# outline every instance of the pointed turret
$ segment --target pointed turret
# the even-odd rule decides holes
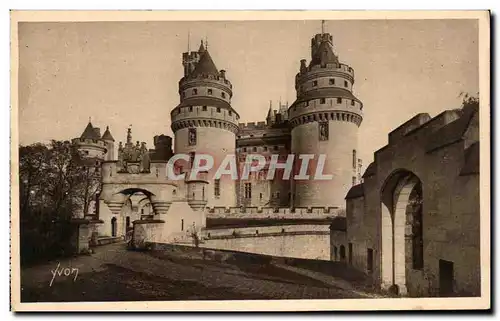
[[[198,54],[199,52],[200,54],[205,52],[205,50],[206,52],[205,47],[203,43],[203,40],[201,40],[201,42],[200,46],[198,50]]]
[[[219,76],[219,72],[208,51],[206,50],[205,50],[191,75],[191,76],[195,77],[199,75],[208,75]]]
[[[102,134],[102,139],[106,141],[110,141],[114,142],[115,141],[109,130],[109,126],[106,126],[106,129],[103,135]]]
[[[89,122],[85,129],[80,137],[82,139],[92,139],[99,140],[100,138],[100,136],[98,135],[91,122],[89,120]]]

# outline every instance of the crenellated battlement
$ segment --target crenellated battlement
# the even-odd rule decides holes
[[[266,129],[267,127],[267,126],[266,122],[262,121],[258,122],[239,123],[238,125],[240,129]]]
[[[270,218],[274,219],[303,218],[324,218],[329,217],[342,216],[343,211],[337,207],[298,207],[294,208],[286,207],[214,207],[206,209],[208,218],[223,218],[246,219],[265,219]]]

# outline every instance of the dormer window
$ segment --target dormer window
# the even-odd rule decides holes
[[[193,89],[193,92],[192,90],[193,95],[197,95],[198,91],[197,93],[197,89]]]
[[[208,89],[208,95],[212,95],[213,94],[213,90],[212,89]]]

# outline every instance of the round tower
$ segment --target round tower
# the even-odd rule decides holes
[[[99,128],[93,126],[90,120],[82,134],[79,138],[72,139],[72,144],[82,153],[84,157],[89,158],[103,160],[105,156],[106,150],[106,143],[101,139],[100,130]]]
[[[209,184],[206,189],[207,207],[224,206],[228,207],[236,205],[236,196],[235,188],[236,184],[229,175],[224,175],[217,181],[213,177],[219,165],[228,154],[234,155],[239,116],[231,106],[232,90],[232,84],[226,77],[225,71],[217,69],[208,51],[204,46],[202,42],[198,51],[183,53],[184,76],[179,82],[180,104],[171,111],[172,129],[175,135],[174,154],[188,154],[192,156],[198,153],[211,155],[214,160],[214,165],[208,173],[207,177]],[[189,172],[187,167],[183,172]]]
[[[308,66],[305,59],[300,61],[300,68],[295,80],[295,86],[297,94],[296,101],[289,107],[289,117],[292,128],[291,135],[291,149],[298,159],[298,154],[312,154],[315,158],[309,162],[309,180],[294,180],[292,189],[293,207],[309,207],[316,206],[345,208],[345,197],[351,186],[358,183],[357,173],[358,169],[357,149],[358,139],[358,129],[362,121],[363,103],[353,95],[354,73],[353,69],[349,66],[340,62],[334,52],[332,37],[328,32],[314,35],[311,42],[311,60]],[[323,175],[332,175],[331,179],[315,180],[316,165],[320,155],[325,155]]]

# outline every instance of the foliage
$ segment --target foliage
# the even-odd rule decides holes
[[[39,143],[19,147],[19,187],[21,242],[21,257],[24,262],[35,261],[40,259],[56,257],[68,252],[72,228],[70,220],[83,210],[84,214],[88,212],[90,202],[95,199],[99,186],[99,167],[95,160],[85,158],[67,141],[53,141],[47,145]]]
[[[472,95],[468,93],[461,92],[459,96],[460,97],[462,98],[462,108],[465,108],[479,106],[479,93],[477,93],[474,95]]]

